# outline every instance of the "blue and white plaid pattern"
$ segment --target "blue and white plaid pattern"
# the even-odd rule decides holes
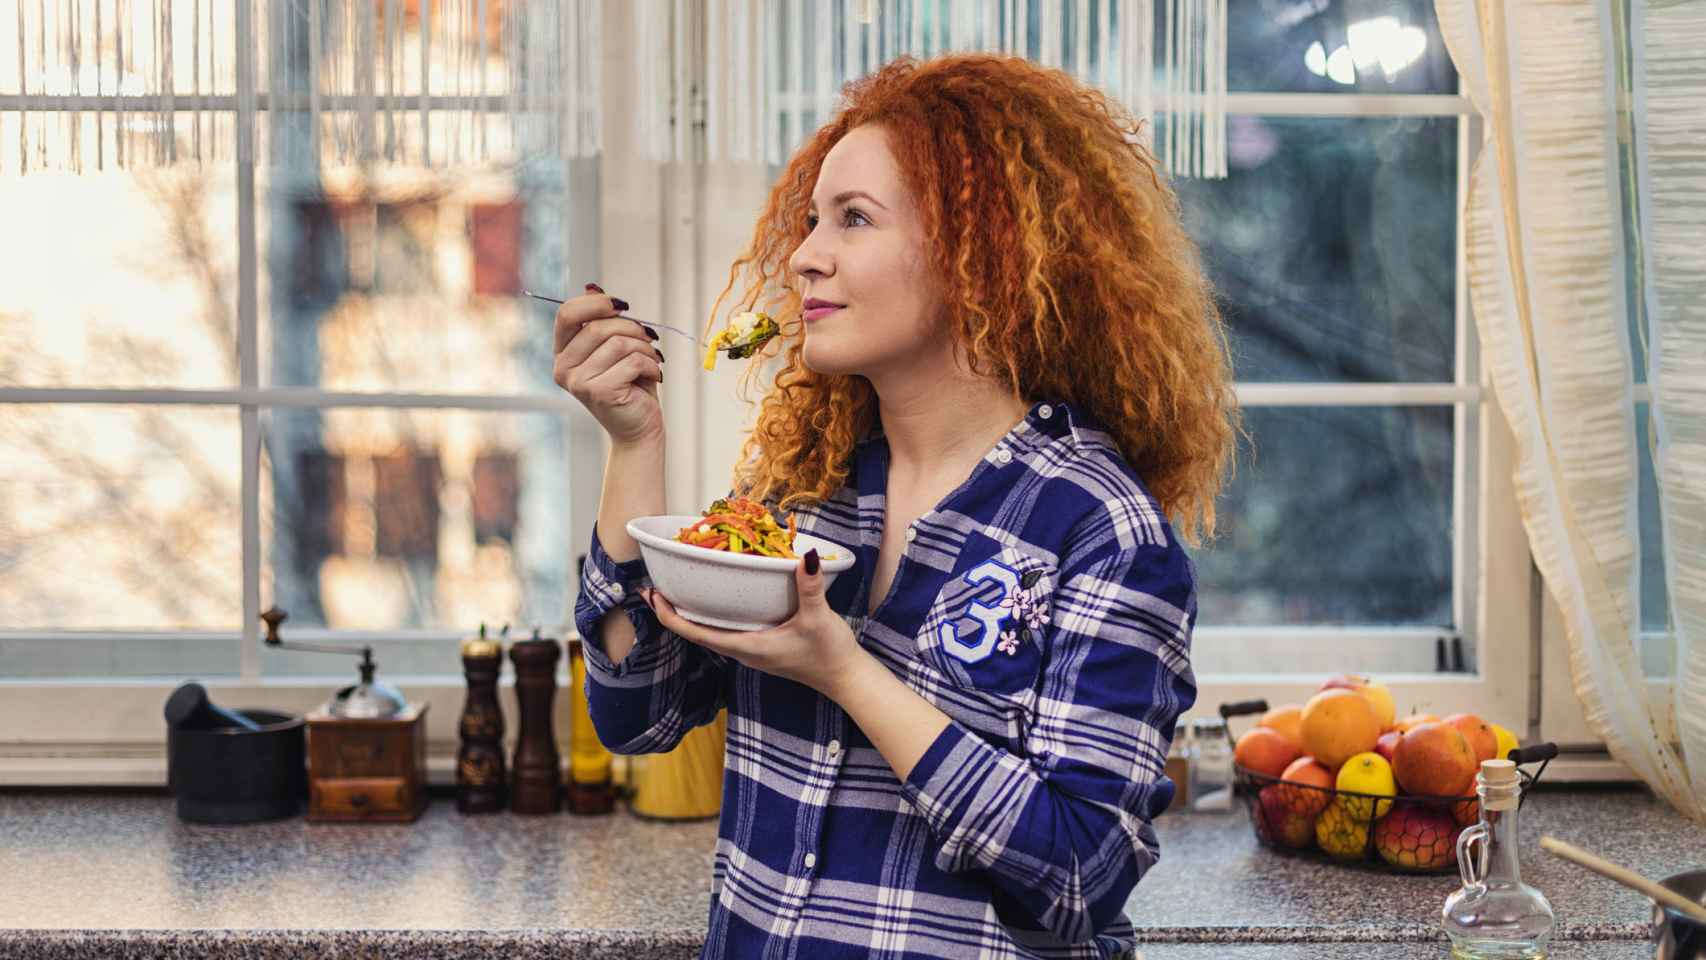
[[[1194,568],[1159,508],[1105,431],[1068,405],[1039,403],[978,465],[966,483],[916,522],[889,594],[870,618],[864,615],[884,519],[889,448],[880,431],[857,447],[850,479],[831,501],[798,512],[799,528],[841,545],[858,558],[827,594],[866,650],[953,720],[903,782],[837,704],[800,684],[743,667],[663,630],[637,592],[650,583],[642,560],[616,565],[594,536],[576,607],[576,625],[585,642],[591,714],[602,741],[619,753],[667,752],[690,729],[729,709],[725,779],[705,958],[1107,958],[1125,955],[1135,943],[1124,905],[1160,850],[1150,821],[1168,806],[1175,788],[1162,772],[1175,721],[1196,699],[1189,654],[1196,600]],[[635,625],[638,642],[620,665],[611,662],[597,639],[599,618],[619,605]]]

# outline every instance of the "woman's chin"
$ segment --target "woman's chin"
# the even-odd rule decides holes
[[[855,360],[822,335],[814,335],[808,331],[802,348],[801,357],[806,367],[815,373],[822,375],[848,375],[858,373],[859,365],[850,361]]]

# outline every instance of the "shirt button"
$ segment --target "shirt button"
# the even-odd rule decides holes
[[[996,459],[1003,465],[1011,463],[1013,456],[1012,452],[1004,447],[1000,447],[996,452]]]
[[[827,746],[827,755],[832,759],[837,758],[840,754],[841,750],[841,746],[838,740],[831,740]]]
[[[914,542],[917,536],[917,531],[915,527],[909,526],[906,531],[905,538],[908,542]]]
[[[814,868],[816,863],[817,859],[814,853],[806,853],[803,859],[804,866],[808,869]]]
[[[1052,417],[1053,407],[1047,404],[1042,404],[1038,410],[1038,415],[1044,419],[1048,419]]]

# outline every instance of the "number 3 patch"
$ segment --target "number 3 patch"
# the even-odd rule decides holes
[[[1043,570],[1020,571],[996,559],[990,559],[969,570],[962,578],[979,596],[968,601],[958,614],[943,621],[938,628],[938,643],[945,653],[967,664],[979,663],[997,652],[1009,656],[1016,654],[1021,644],[1032,642],[1037,631],[1050,620],[1046,602],[1039,587]],[[998,590],[990,591],[987,584],[994,584]]]

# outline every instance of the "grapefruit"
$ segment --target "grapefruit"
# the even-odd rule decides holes
[[[1365,676],[1356,674],[1343,674],[1328,679],[1321,686],[1320,690],[1339,689],[1351,689],[1364,696],[1374,708],[1382,729],[1392,726],[1395,716],[1395,704],[1389,689],[1384,685]]]

